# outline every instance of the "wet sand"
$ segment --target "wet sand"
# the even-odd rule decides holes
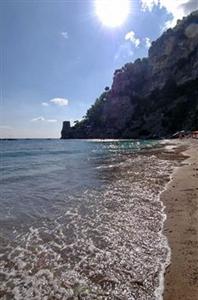
[[[182,153],[187,157],[175,171],[172,179],[168,185],[167,189],[162,193],[161,197],[166,207],[167,218],[164,229],[164,233],[168,238],[169,245],[171,249],[171,263],[166,271],[165,278],[164,300],[194,300],[198,299],[198,140],[188,140],[175,142],[181,149],[181,146],[188,149]]]

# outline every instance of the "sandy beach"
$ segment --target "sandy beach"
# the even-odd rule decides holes
[[[162,193],[161,198],[166,207],[167,218],[164,229],[164,233],[168,238],[169,245],[171,249],[171,263],[166,271],[165,278],[164,300],[196,300],[198,296],[198,140],[187,140],[174,142],[179,147],[175,150],[180,160],[182,155],[186,155],[186,159],[180,162],[180,166],[175,169],[172,179],[169,183],[166,190]]]

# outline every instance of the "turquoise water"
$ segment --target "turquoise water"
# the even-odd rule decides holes
[[[0,174],[1,200],[2,198],[0,215],[1,221],[15,219],[17,223],[23,223],[34,221],[41,217],[54,217],[59,211],[55,204],[62,200],[65,204],[69,195],[72,196],[73,192],[81,191],[98,186],[105,183],[106,177],[103,178],[97,168],[108,163],[108,159],[119,158],[122,153],[124,154],[136,151],[145,146],[145,142],[139,143],[140,142],[131,143],[130,141],[122,142],[97,142],[69,140],[65,141],[61,140],[18,140],[14,141],[0,141],[0,156],[1,160],[0,169]]]
[[[1,269],[0,276],[2,283],[2,295],[7,299],[74,299],[78,297],[81,299],[155,299],[156,289],[159,285],[159,274],[167,255],[167,245],[161,233],[163,222],[163,208],[158,196],[163,188],[156,179],[168,177],[171,171],[171,162],[163,161],[143,149],[149,149],[157,143],[153,141],[88,141],[66,140],[14,140],[0,142],[1,172],[0,183],[1,195],[0,226],[1,230],[0,265]]]

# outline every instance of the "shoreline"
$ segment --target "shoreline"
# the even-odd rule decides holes
[[[166,219],[164,223],[164,227],[163,234],[167,239],[171,254],[170,264],[167,265],[164,276],[164,287],[163,300],[195,300],[198,294],[198,230],[197,226],[198,222],[198,142],[195,140],[172,141],[173,149],[178,158],[175,160],[182,161],[177,168],[176,166],[164,191],[160,194],[160,199],[163,203],[165,207],[164,212],[166,215]],[[179,150],[180,147],[184,147],[185,150]],[[180,159],[182,155],[184,159]]]

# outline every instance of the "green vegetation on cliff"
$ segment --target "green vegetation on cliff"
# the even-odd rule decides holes
[[[177,23],[175,28],[167,30],[157,41],[153,42],[149,52],[149,58],[139,59],[132,63],[128,63],[122,68],[115,71],[111,88],[105,88],[105,90],[87,112],[82,121],[76,123],[73,127],[69,128],[69,136],[68,133],[68,128],[62,129],[62,138],[144,138],[167,137],[180,130],[194,130],[198,129],[198,10]]]

